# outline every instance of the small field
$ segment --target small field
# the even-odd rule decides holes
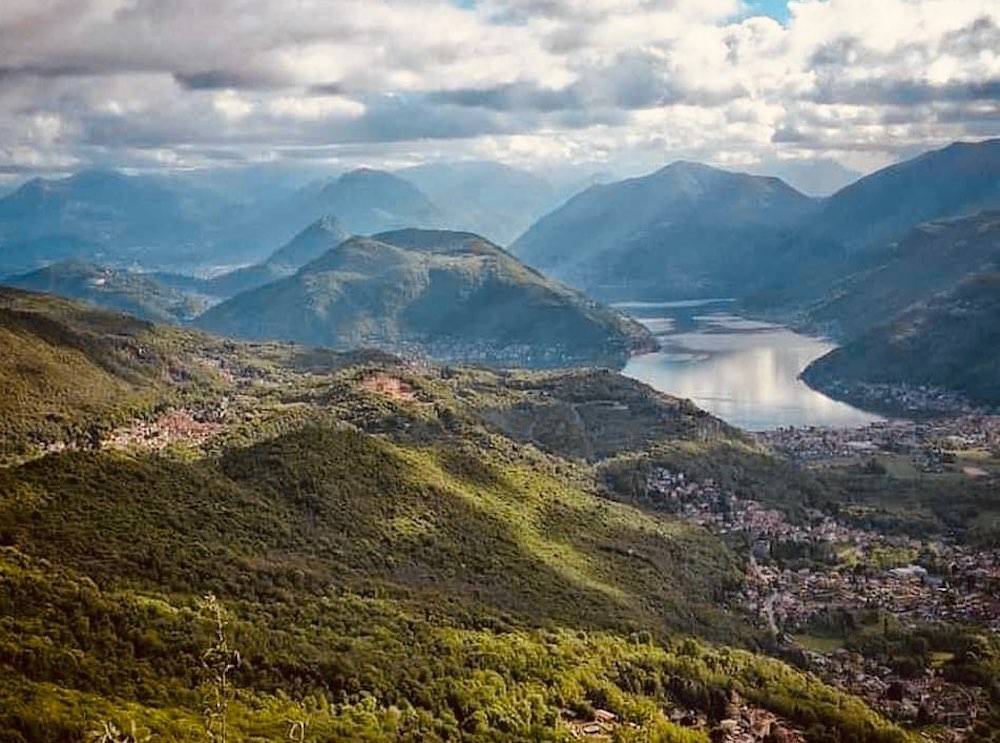
[[[841,638],[816,635],[812,634],[797,634],[792,636],[796,643],[806,650],[823,654],[828,654],[843,648],[843,642]]]

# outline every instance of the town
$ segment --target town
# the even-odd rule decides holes
[[[859,407],[909,416],[946,416],[997,413],[971,401],[962,394],[949,390],[927,385],[914,385],[903,383],[882,383],[833,379],[824,381],[819,385],[823,392],[834,398],[847,401]]]
[[[874,708],[899,721],[941,724],[959,740],[990,701],[982,688],[949,680],[934,665],[908,673],[845,646],[850,632],[861,632],[866,621],[880,627],[909,631],[928,626],[974,627],[988,634],[1000,634],[1000,549],[972,549],[945,534],[920,538],[883,533],[850,525],[816,509],[805,509],[801,520],[724,490],[712,480],[696,481],[679,472],[660,468],[647,481],[648,496],[677,514],[679,518],[705,527],[748,552],[745,583],[733,606],[749,614],[772,634],[779,650],[832,683],[864,698]],[[975,418],[917,424],[886,422],[855,430],[785,429],[762,437],[796,461],[812,464],[882,451],[904,452],[923,466],[931,466],[936,441],[995,451],[1000,441],[1000,418]]]
[[[890,420],[875,422],[860,428],[786,427],[756,434],[757,440],[777,453],[795,462],[812,466],[830,466],[880,453],[909,458],[922,473],[944,472],[946,465],[956,463],[955,451],[979,451],[1000,459],[1000,415],[971,414],[954,417],[931,418],[922,421],[904,420]],[[966,475],[981,476],[974,466]]]

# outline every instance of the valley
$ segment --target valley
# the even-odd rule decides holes
[[[794,0],[0,0],[0,743],[1000,743],[1000,4],[995,0]]]
[[[796,739],[906,741],[938,724],[966,735],[991,724],[989,669],[1000,655],[988,616],[965,612],[966,601],[927,603],[917,628],[946,623],[957,633],[925,650],[952,654],[940,667],[940,684],[958,684],[977,701],[960,720],[939,704],[918,720],[832,671],[840,656],[801,655],[786,634],[823,633],[824,606],[792,611],[812,595],[803,567],[831,582],[844,568],[828,551],[850,546],[867,566],[865,587],[886,584],[884,604],[852,603],[849,591],[824,608],[867,627],[884,613],[909,628],[895,601],[891,569],[931,552],[968,570],[995,570],[995,478],[970,479],[963,498],[979,504],[973,521],[933,523],[926,514],[953,512],[955,498],[928,487],[912,514],[884,515],[885,505],[911,502],[910,483],[846,461],[830,470],[801,466],[784,439],[754,439],[688,403],[608,371],[532,372],[442,367],[371,352],[340,353],[280,343],[243,343],[145,323],[39,295],[2,290],[3,372],[18,374],[19,394],[4,396],[4,463],[0,471],[0,605],[4,610],[0,728],[8,737],[74,739],[105,723],[175,740],[201,740],[200,701],[213,691],[198,656],[213,642],[210,593],[222,608],[227,642],[240,653],[225,714],[233,736],[277,738],[298,720],[315,739],[587,739],[630,731],[684,741],[738,740],[758,725]],[[902,671],[891,646],[858,646],[883,690],[901,678],[905,699],[920,702],[925,684]],[[778,635],[753,608],[763,594]],[[995,449],[995,429],[969,444]],[[964,571],[950,575],[956,591],[967,591]],[[45,361],[43,374],[13,372]],[[960,649],[975,644],[975,660]]]
[[[145,221],[189,217],[187,241],[207,240],[197,213],[160,181],[104,174],[33,184],[8,196],[7,210],[44,192],[44,207],[8,233],[31,235],[31,251],[0,243],[0,264],[18,268],[0,294],[0,739],[16,741],[398,741],[578,740],[623,743],[990,742],[1000,728],[1000,420],[995,409],[996,213],[953,214],[990,201],[991,174],[965,185],[969,201],[930,188],[910,216],[880,212],[857,234],[833,229],[897,178],[907,183],[930,162],[968,164],[970,149],[958,147],[899,165],[824,200],[806,197],[779,181],[682,161],[639,179],[589,188],[531,226],[509,251],[476,233],[443,228],[478,223],[505,235],[554,200],[555,189],[510,169],[468,165],[399,171],[355,170],[287,192],[252,214],[214,222],[228,236],[194,261],[151,258],[164,245],[130,245]],[[240,254],[244,267],[205,277],[190,269]],[[136,187],[149,213],[106,211]],[[79,231],[54,240],[47,219]],[[495,176],[490,192],[470,185]],[[798,280],[784,269],[804,260]]]

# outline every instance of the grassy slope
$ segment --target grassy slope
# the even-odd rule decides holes
[[[0,342],[3,348],[0,365],[0,460],[30,453],[41,445],[67,440],[85,442],[101,431],[184,394],[201,395],[215,383],[212,372],[191,362],[191,349],[208,340],[109,312],[93,310],[71,302],[10,289],[0,289]]]
[[[115,357],[120,337],[149,339],[195,368],[206,349],[244,376],[211,381],[237,408],[221,436],[203,449],[177,447],[162,453],[69,450],[0,470],[0,737],[12,740],[77,740],[100,719],[129,720],[170,740],[203,740],[199,712],[205,699],[200,655],[211,639],[211,622],[197,607],[198,596],[213,591],[230,613],[232,641],[243,655],[231,717],[233,739],[282,739],[291,720],[309,720],[309,740],[567,739],[557,720],[560,708],[608,707],[642,726],[648,740],[705,740],[668,724],[661,710],[677,705],[718,711],[720,695],[730,688],[807,726],[821,724],[848,740],[901,740],[903,736],[851,699],[772,660],[676,638],[690,634],[752,645],[755,633],[717,604],[738,577],[738,560],[708,533],[598,496],[589,468],[514,442],[484,427],[476,411],[483,388],[514,389],[486,372],[415,370],[372,356],[343,357],[279,346],[214,345],[195,334],[173,334],[48,299],[16,297],[17,302],[89,339],[78,363],[101,370],[93,384],[122,385],[168,401],[191,401],[130,356]],[[398,401],[357,388],[375,370],[398,375],[414,387],[414,401]],[[30,420],[33,401],[21,401],[17,418]],[[118,416],[119,409],[105,402],[97,416]]]

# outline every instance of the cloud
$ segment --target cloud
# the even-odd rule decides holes
[[[811,99],[825,103],[846,103],[858,105],[871,104],[883,104],[899,106],[911,106],[936,102],[961,102],[984,101],[1000,102],[1000,78],[990,80],[934,84],[924,81],[869,79],[845,82],[832,80],[823,81]]]
[[[263,74],[244,71],[218,69],[187,73],[181,72],[174,72],[173,76],[176,82],[183,87],[192,90],[243,89],[264,89],[284,87],[292,83],[288,80],[273,74]]]
[[[439,0],[302,0],[296,3],[232,0],[3,0],[0,17],[0,171],[13,172],[141,162],[170,167],[256,157],[358,157],[417,161],[429,154],[489,156],[524,164],[592,160],[650,169],[677,156],[748,165],[806,156],[866,170],[919,146],[996,133],[1000,103],[1000,6],[989,0],[792,0],[784,22],[751,13],[757,5],[734,0],[484,0],[463,4]]]

